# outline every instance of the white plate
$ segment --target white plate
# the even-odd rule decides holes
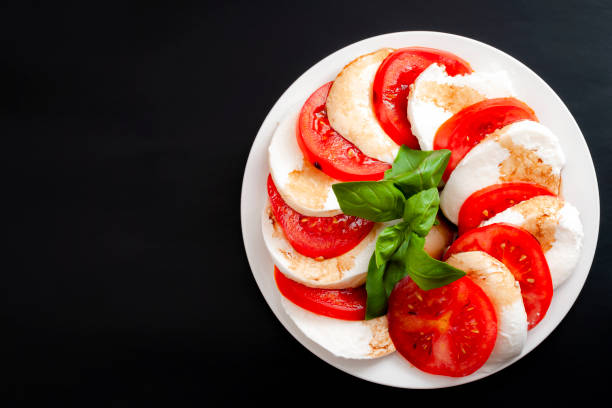
[[[333,366],[362,379],[385,385],[407,388],[436,388],[453,386],[481,379],[510,365],[531,351],[551,333],[568,312],[581,290],[588,274],[596,248],[600,217],[599,196],[595,170],[586,142],[576,122],[565,105],[550,87],[532,71],[516,59],[486,44],[462,36],[433,32],[401,32],[377,36],[350,45],[330,55],[309,69],[290,86],[275,104],[264,121],[251,148],[243,180],[241,202],[241,218],[243,238],[252,273],[269,306],[288,331],[310,351]],[[262,239],[260,217],[266,197],[266,178],[268,174],[267,147],[275,127],[290,107],[304,102],[311,93],[323,84],[334,79],[342,67],[358,56],[383,47],[401,48],[409,46],[425,46],[449,51],[469,62],[474,70],[505,69],[511,77],[518,97],[534,109],[540,121],[556,134],[567,157],[567,164],[563,171],[563,196],[580,210],[585,234],[583,251],[575,271],[565,283],[555,291],[551,305],[546,316],[528,335],[527,343],[521,355],[514,359],[486,370],[482,369],[467,377],[455,378],[426,374],[413,367],[397,353],[375,360],[349,360],[336,357],[304,336],[283,311],[273,277],[273,264]]]

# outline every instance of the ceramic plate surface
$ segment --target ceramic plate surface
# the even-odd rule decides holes
[[[598,186],[592,159],[582,133],[568,109],[551,88],[532,71],[516,59],[493,47],[465,37],[437,32],[401,32],[376,36],[350,45],[328,56],[309,69],[292,84],[277,101],[265,119],[253,143],[244,174],[241,199],[241,221],[244,244],[253,275],[265,299],[276,316],[293,336],[312,353],[337,368],[357,377],[380,384],[406,388],[436,388],[454,386],[483,378],[505,368],[531,351],[549,335],[565,316],[578,296],[588,275],[596,248],[600,214]],[[470,63],[474,71],[491,71],[501,69],[508,72],[518,97],[534,109],[540,121],[557,135],[568,161],[563,171],[562,196],[579,209],[584,227],[584,245],[578,265],[569,279],[555,291],[551,305],[545,318],[530,332],[522,354],[514,359],[487,369],[483,368],[469,376],[458,378],[430,375],[415,368],[397,353],[375,360],[350,360],[336,357],[304,336],[285,313],[280,303],[280,295],[273,280],[273,263],[263,241],[261,229],[261,213],[266,200],[266,178],[268,174],[267,149],[275,127],[291,108],[302,104],[314,90],[334,78],[343,67],[355,58],[383,47],[400,48],[409,46],[422,46],[436,48],[452,52]]]

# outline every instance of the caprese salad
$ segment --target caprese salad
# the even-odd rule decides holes
[[[314,91],[301,106],[289,110],[274,132],[268,151],[270,172],[267,181],[267,201],[262,216],[262,236],[275,265],[274,276],[285,311],[304,334],[336,356],[355,359],[378,358],[397,351],[414,367],[431,374],[459,377],[469,375],[485,365],[507,360],[520,355],[530,330],[545,318],[556,288],[566,280],[578,262],[584,236],[578,211],[561,197],[561,174],[566,159],[556,136],[538,120],[536,113],[515,94],[510,76],[504,71],[486,72],[474,71],[468,62],[446,51],[420,47],[396,49],[385,48],[361,56],[346,65],[331,83],[313,85]]]

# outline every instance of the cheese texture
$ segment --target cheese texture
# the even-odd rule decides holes
[[[439,127],[461,109],[486,99],[514,96],[514,91],[508,75],[503,71],[489,73],[485,72],[476,72],[469,74],[454,76],[447,75],[445,67],[438,64],[432,64],[421,73],[412,84],[408,99],[407,112],[413,134],[417,137],[422,150],[433,150],[434,138]]]
[[[286,312],[299,329],[310,339],[336,356],[351,359],[369,359],[381,357],[395,351],[395,347],[389,336],[387,318],[383,316],[370,320],[356,321],[350,321],[332,318],[315,314],[296,305],[281,295],[281,302]]]
[[[274,133],[268,149],[268,157],[271,176],[280,195],[287,204],[296,211],[304,215],[320,217],[337,215],[342,212],[331,186],[338,181],[328,176],[320,170],[314,167],[304,156],[297,142],[297,125],[298,113],[293,111],[279,123]]]
[[[489,298],[494,306],[497,318],[498,331],[495,345],[487,363],[499,363],[518,356],[521,352],[526,342],[528,326],[527,317],[522,298],[519,284],[504,264],[484,252],[479,251],[456,253],[446,261],[451,265],[466,272],[467,276],[482,289]]]
[[[558,139],[549,129],[537,122],[525,120],[510,124],[491,134],[467,153],[451,174],[440,196],[440,208],[450,221],[457,224],[459,211],[466,199],[472,194],[486,187],[496,184],[507,182],[532,182],[543,186],[558,195],[561,183],[561,170],[565,163],[565,157],[560,147]]]
[[[351,142],[367,156],[389,163],[392,163],[400,148],[385,132],[379,123],[374,110],[372,94],[373,82],[378,68],[382,62],[393,50],[385,48],[362,56],[356,59],[343,68],[332,84],[327,98],[326,105],[327,114],[332,128],[345,138]]]
[[[571,274],[578,262],[581,252],[584,233],[578,210],[571,204],[557,197],[551,196],[537,196],[517,204],[499,213],[480,225],[487,225],[503,222],[524,228],[537,238],[541,245],[549,267],[554,289],[562,284]]]

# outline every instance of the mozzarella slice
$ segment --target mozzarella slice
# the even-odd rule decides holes
[[[525,229],[537,238],[541,245],[549,266],[554,289],[562,283],[569,277],[578,262],[581,251],[584,232],[578,210],[570,204],[557,197],[549,196],[538,196],[522,202],[499,213],[480,225],[488,225],[503,222],[519,226]]]
[[[433,225],[426,237],[424,249],[431,257],[440,260],[443,256],[445,251],[451,244],[455,237],[455,228],[441,217],[437,217],[438,225]]]
[[[537,122],[525,120],[510,124],[491,134],[472,149],[459,163],[449,178],[440,197],[440,206],[443,212],[450,221],[457,224],[459,211],[465,200],[473,193],[491,185],[506,182],[533,182],[548,188],[552,192],[558,195],[561,179],[560,172],[565,163],[565,157],[561,149],[557,138],[549,129]]]
[[[509,76],[503,71],[491,73],[477,72],[470,74],[454,76],[448,76],[445,67],[437,64],[432,64],[419,75],[411,86],[408,101],[408,108],[407,112],[413,134],[418,138],[421,150],[433,150],[433,146],[435,135],[439,127],[461,109],[485,99],[515,96]]]
[[[400,147],[382,130],[374,111],[372,92],[373,82],[378,68],[382,62],[393,50],[389,49],[380,49],[380,50],[361,56],[344,67],[331,86],[326,103],[327,114],[332,128],[352,143],[366,155],[385,162],[392,163]]]
[[[268,202],[262,214],[262,232],[265,243],[274,263],[283,274],[295,281],[311,287],[335,289],[354,287],[360,286],[365,282],[369,261],[374,250],[377,236],[387,224],[376,224],[365,238],[351,250],[337,257],[320,260],[303,255],[294,250],[287,240],[281,227],[276,221]]]
[[[331,186],[338,181],[328,176],[313,166],[304,156],[297,142],[297,121],[299,113],[293,112],[284,118],[279,124],[274,133],[268,149],[268,153],[270,172],[275,185],[279,193],[287,204],[296,211],[304,215],[313,216],[333,216],[341,213],[341,209]]]
[[[351,250],[337,257],[325,259],[310,258],[297,252],[286,239],[281,226],[276,221],[268,201],[262,213],[262,232],[265,243],[274,263],[283,274],[293,280],[311,287],[334,289],[357,287],[365,283],[370,258],[374,252],[377,237],[385,227],[395,224],[401,220],[382,223],[376,223],[368,235]],[[425,251],[434,258],[440,259],[444,251],[450,244],[454,234],[442,221],[439,225],[433,226],[426,238],[425,245]]]
[[[451,265],[466,272],[469,278],[482,288],[493,304],[497,316],[498,332],[495,345],[487,363],[498,363],[520,355],[527,338],[528,323],[519,285],[505,265],[486,253],[478,251],[453,254],[446,262]]]
[[[309,338],[335,355],[340,357],[354,359],[370,359],[380,357],[394,352],[395,348],[389,336],[387,318],[383,316],[370,320],[356,321],[351,321],[332,318],[315,314],[296,305],[281,295],[281,302],[286,312],[300,330]]]

